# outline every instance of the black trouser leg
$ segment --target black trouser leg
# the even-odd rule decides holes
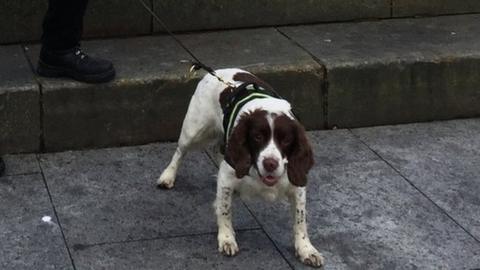
[[[83,25],[83,19],[87,5],[88,0],[49,0],[49,7],[44,19],[43,28],[42,44],[44,49],[51,50],[63,50],[72,48],[78,45],[82,35]]]

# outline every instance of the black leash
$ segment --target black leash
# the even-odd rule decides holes
[[[191,61],[192,67],[191,65],[190,71],[196,71],[200,69],[204,70],[221,82],[229,87],[234,88],[232,89],[237,89],[237,86],[232,82],[225,81],[224,79],[217,75],[214,69],[202,63],[178,38],[171,32],[167,26],[149,6],[143,0],[139,0],[143,6],[155,19],[175,42],[183,48],[195,61]],[[283,99],[273,88],[268,90],[273,93],[277,98]],[[293,110],[291,112],[293,117],[300,121],[300,120]]]
[[[195,61],[191,61],[192,65],[190,69],[192,71],[196,71],[200,69],[202,69],[206,71],[211,75],[218,79],[221,82],[227,85],[227,86],[235,88],[235,85],[231,82],[227,82],[217,75],[214,69],[202,63],[179,39],[171,32],[167,26],[157,15],[144,1],[145,0],[139,0],[140,2],[143,6],[155,19],[162,27],[168,34],[168,35],[174,39],[176,43],[182,47]]]

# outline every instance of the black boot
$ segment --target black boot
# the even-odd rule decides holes
[[[3,174],[5,173],[5,164],[2,158],[0,156],[0,177],[4,175]]]
[[[38,63],[37,72],[40,76],[49,77],[69,77],[79,81],[90,83],[99,83],[111,81],[115,76],[115,71],[113,65],[110,61],[97,58],[90,57],[83,52],[79,47],[76,47],[71,49],[59,51],[52,51],[42,48],[39,61]]]

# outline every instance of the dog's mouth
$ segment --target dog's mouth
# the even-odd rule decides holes
[[[261,177],[263,183],[268,186],[272,186],[276,184],[278,181],[278,177],[272,176],[273,175],[269,175]]]

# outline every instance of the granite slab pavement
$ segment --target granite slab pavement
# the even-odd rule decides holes
[[[34,174],[30,175],[10,176],[0,177],[0,269],[5,270],[57,269],[73,269],[62,235],[61,229],[56,218],[51,204],[48,197],[48,193],[40,174]]]
[[[172,142],[139,146],[30,155],[6,156],[9,176],[0,177],[0,208],[2,215],[0,222],[0,267],[4,269],[101,269],[309,269],[296,259],[292,239],[292,221],[288,205],[283,202],[243,201],[235,197],[233,222],[241,252],[234,258],[223,257],[217,250],[215,218],[212,205],[214,199],[216,166],[206,152],[190,153],[180,168],[174,190],[160,190],[155,187],[155,181],[169,161],[176,145]],[[480,265],[480,244],[478,233],[478,156],[480,119],[463,120],[348,130],[317,131],[308,133],[314,148],[316,164],[310,173],[307,194],[308,224],[312,242],[326,257],[325,269],[478,269]],[[50,222],[42,221],[45,216],[52,217]]]
[[[393,166],[414,185],[443,209],[468,231],[474,235],[476,239],[480,239],[480,119],[468,119],[464,120],[437,122],[425,124],[412,124],[408,125],[379,127],[366,129],[357,129],[352,131],[383,158]]]
[[[472,269],[480,266],[480,244],[429,200],[414,188],[357,139],[347,130],[310,133],[315,147],[315,157],[317,164],[311,173],[307,196],[308,221],[311,241],[326,257],[326,269]],[[288,205],[280,203],[272,204],[249,202],[248,205],[267,233],[273,240],[290,263],[297,269],[307,269],[295,259],[294,254],[291,217]]]

